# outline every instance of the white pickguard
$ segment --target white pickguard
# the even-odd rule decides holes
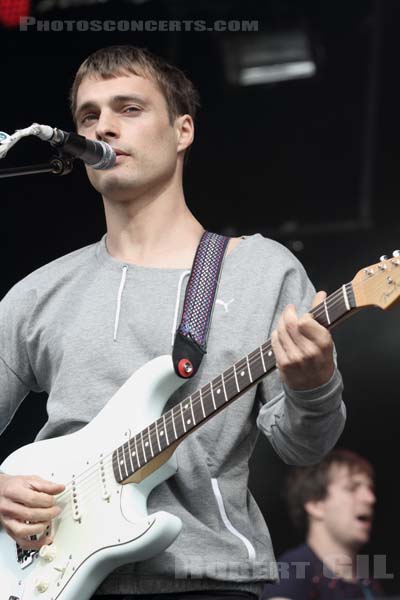
[[[177,467],[174,455],[139,484],[120,485],[115,480],[111,460],[111,452],[159,417],[170,395],[186,381],[175,374],[170,356],[161,356],[149,362],[131,376],[96,417],[84,428],[73,434],[28,445],[11,454],[1,466],[1,470],[10,475],[39,475],[45,479],[68,485],[68,490],[60,495],[59,505],[63,508],[61,515],[53,521],[53,533],[55,556],[51,562],[37,555],[24,569],[17,560],[16,543],[0,528],[0,600],[9,600],[14,597],[20,600],[88,600],[106,576],[118,566],[146,559],[166,549],[178,535],[182,525],[180,519],[168,513],[160,511],[151,515],[147,514],[147,497],[153,488],[176,472]],[[75,489],[70,485],[76,480]]]

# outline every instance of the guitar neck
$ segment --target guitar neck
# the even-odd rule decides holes
[[[190,433],[256,384],[277,366],[270,338],[265,343],[237,362],[207,384],[176,405],[138,434],[122,445],[113,452],[113,469],[116,480],[120,483],[126,482],[138,471],[150,463],[159,459],[160,455],[175,447]],[[331,328],[356,307],[352,283],[343,286],[310,311],[315,320],[326,328]]]

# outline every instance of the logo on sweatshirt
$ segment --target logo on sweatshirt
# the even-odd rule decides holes
[[[234,299],[232,299],[228,302],[224,302],[223,300],[219,299],[217,299],[216,302],[216,304],[219,304],[223,306],[225,310],[226,313],[230,312],[229,311],[229,306],[233,301],[234,303]]]

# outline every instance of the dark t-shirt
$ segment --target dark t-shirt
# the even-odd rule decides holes
[[[270,598],[288,598],[292,600],[341,600],[345,599],[370,600],[376,600],[383,597],[382,589],[377,581],[366,579],[351,582],[335,577],[316,555],[306,543],[283,554],[278,561],[280,577],[280,582],[276,584],[266,584],[261,600],[266,600]]]

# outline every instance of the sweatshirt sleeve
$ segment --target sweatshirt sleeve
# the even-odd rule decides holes
[[[343,430],[346,417],[345,405],[342,400],[342,391],[343,387],[341,375],[336,367],[330,380],[318,388],[298,391],[289,389],[282,381],[277,370],[273,372],[259,384],[258,395],[261,405],[257,420],[258,427],[266,436],[277,453],[284,462],[293,465],[305,465],[317,463],[334,446]],[[300,316],[310,309],[315,291],[306,274],[304,269],[294,256],[287,251],[288,265],[285,270],[270,332],[277,326],[278,320],[285,306],[290,303],[295,305]]]
[[[30,363],[28,346],[29,326],[35,294],[32,290],[27,292],[19,284],[10,290],[0,303],[0,434],[6,428],[21,403],[30,391],[41,391],[37,383]]]

